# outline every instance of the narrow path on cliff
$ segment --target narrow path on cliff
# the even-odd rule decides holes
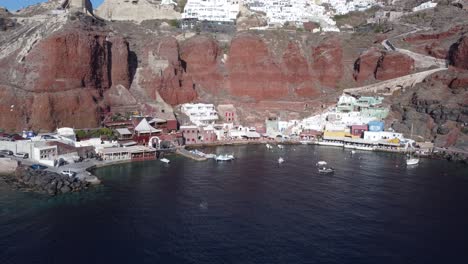
[[[446,60],[437,58],[430,56],[413,52],[409,50],[397,48],[390,41],[391,39],[395,39],[403,37],[424,30],[429,30],[432,28],[419,28],[414,25],[408,24],[401,24],[408,27],[413,28],[413,30],[408,32],[403,33],[399,35],[383,40],[381,44],[383,45],[386,50],[399,52],[408,56],[415,60],[415,66],[418,68],[428,68],[432,66],[435,66],[439,68],[446,68],[447,64]]]
[[[360,87],[344,89],[343,92],[352,94],[365,93],[382,93],[385,95],[389,95],[398,90],[405,87],[411,87],[416,84],[421,82],[426,78],[436,72],[446,70],[448,69],[446,60],[438,59],[434,57],[413,52],[409,50],[397,48],[395,45],[390,42],[391,39],[395,39],[403,37],[407,35],[413,34],[422,30],[430,30],[430,28],[419,28],[414,25],[408,24],[401,24],[414,29],[412,30],[390,38],[383,40],[381,43],[386,50],[402,53],[414,59],[416,68],[423,68],[438,67],[435,69],[431,69],[424,71],[410,74],[396,78]]]

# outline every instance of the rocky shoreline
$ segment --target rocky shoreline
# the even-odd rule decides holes
[[[35,192],[54,196],[74,192],[78,192],[86,189],[89,187],[90,183],[80,180],[77,178],[73,178],[53,172],[33,170],[26,166],[19,166],[14,174],[4,175],[0,176],[4,181],[18,190]]]

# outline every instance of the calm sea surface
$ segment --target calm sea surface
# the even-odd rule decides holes
[[[171,165],[155,161],[126,164],[99,169],[96,173],[103,181],[103,185],[86,192],[53,198],[35,194],[11,191],[4,183],[0,183],[0,263],[209,263],[374,263],[468,263],[468,167],[444,161],[424,160],[417,167],[407,168],[402,156],[384,153],[361,152],[351,155],[350,151],[331,147],[289,146],[282,150],[268,150],[263,146],[205,148],[205,152],[232,153],[238,158],[231,163],[198,162],[170,155]],[[315,165],[318,160],[325,160],[338,170],[334,175],[318,175]],[[280,166],[276,162],[280,156],[287,161]]]

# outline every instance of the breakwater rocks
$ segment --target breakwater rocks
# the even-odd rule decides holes
[[[89,187],[89,183],[74,177],[70,177],[53,172],[47,171],[32,170],[31,168],[23,166],[19,166],[14,174],[7,176],[3,176],[4,180],[19,189],[47,194],[53,196],[73,192],[78,192]]]

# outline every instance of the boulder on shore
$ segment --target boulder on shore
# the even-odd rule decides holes
[[[0,158],[0,174],[8,175],[9,174],[14,174],[16,170],[18,167],[18,162],[9,158]]]

